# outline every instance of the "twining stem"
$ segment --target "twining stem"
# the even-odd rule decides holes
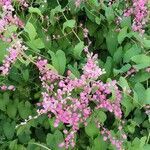
[[[31,144],[39,146],[46,149],[47,150],[52,150],[47,147],[41,144],[37,143],[29,143]]]
[[[79,41],[80,43],[81,41],[81,40],[74,30],[73,28],[72,31]],[[68,20],[63,11],[62,10],[62,15],[63,15],[66,21],[68,21]],[[60,5],[59,1],[57,0],[58,5]]]
[[[148,144],[150,137],[150,131],[147,138],[146,144]]]

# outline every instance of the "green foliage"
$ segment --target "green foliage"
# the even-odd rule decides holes
[[[2,34],[6,37],[9,37],[13,34],[22,39],[24,44],[28,47],[26,54],[28,57],[27,61],[21,58],[13,65],[8,77],[0,77],[1,85],[5,84],[9,85],[12,84],[16,86],[16,91],[0,91],[0,150],[43,150],[47,148],[53,150],[64,149],[57,146],[64,140],[63,130],[65,125],[69,129],[67,125],[60,124],[58,128],[54,128],[54,117],[50,118],[44,115],[40,116],[36,119],[30,120],[26,125],[15,127],[30,116],[36,116],[36,110],[40,108],[36,104],[41,101],[41,92],[40,81],[38,75],[39,74],[34,65],[32,65],[30,60],[35,61],[38,55],[48,60],[51,65],[46,66],[64,76],[69,69],[71,71],[70,78],[79,78],[82,71],[81,69],[84,62],[85,62],[83,50],[90,39],[89,50],[99,55],[98,62],[101,67],[105,69],[106,73],[99,78],[103,81],[107,81],[111,79],[117,80],[119,88],[122,90],[122,100],[121,105],[123,113],[122,120],[126,120],[123,129],[128,137],[124,144],[124,149],[131,150],[150,150],[150,116],[145,113],[145,106],[150,104],[150,74],[144,70],[150,66],[150,26],[148,24],[143,35],[133,32],[131,27],[132,21],[132,17],[122,17],[120,21],[120,25],[116,25],[116,20],[119,16],[123,16],[123,11],[126,1],[121,0],[117,0],[112,6],[108,6],[108,0],[87,0],[81,3],[80,7],[75,7],[75,0],[47,0],[46,4],[43,0],[29,0],[29,7],[22,9],[19,3],[14,0],[15,14],[23,21],[25,25],[23,29],[19,29],[14,25],[9,26],[7,30]],[[118,129],[115,125],[118,120],[104,110],[94,110],[94,114],[86,127],[81,126],[76,138],[77,146],[75,149],[100,150],[114,149],[109,141],[104,142],[103,137],[100,133],[100,129],[96,125],[94,118],[97,118],[100,123],[113,131],[115,136],[119,137],[117,133]],[[3,60],[8,52],[7,50],[12,43],[8,43],[0,39],[0,63],[2,64]],[[133,67],[139,70],[133,75],[126,77],[126,73]],[[88,38],[84,38],[83,28],[88,28]]]
[[[80,59],[81,58],[81,54],[84,47],[84,43],[85,42],[81,41],[74,47],[73,52],[73,54],[76,59]]]
[[[65,54],[62,50],[58,50],[56,53],[56,54],[51,51],[49,51],[50,55],[51,55],[52,63],[52,64],[57,71],[62,75],[63,75],[66,67],[66,59]]]
[[[64,148],[59,148],[58,145],[63,142],[64,138],[63,140],[63,136],[62,133],[58,130],[56,130],[54,134],[49,134],[51,133],[47,134],[47,136],[46,141],[48,146],[52,149],[55,150],[59,150]]]
[[[88,136],[92,138],[98,135],[99,133],[99,131],[94,122],[90,122],[85,128],[85,131]]]

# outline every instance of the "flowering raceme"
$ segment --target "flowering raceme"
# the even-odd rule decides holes
[[[117,86],[115,81],[107,82],[109,83],[104,83],[98,79],[101,75],[105,73],[102,69],[98,67],[97,56],[91,53],[87,52],[87,62],[83,68],[83,73],[79,79],[75,78],[73,79],[68,76],[65,78],[60,76],[56,73],[48,68],[48,64],[47,60],[42,60],[40,57],[37,61],[36,64],[40,72],[40,77],[44,91],[42,93],[43,101],[39,105],[43,108],[38,111],[40,114],[47,113],[49,117],[54,115],[56,119],[54,125],[56,128],[59,124],[61,122],[67,125],[71,126],[70,131],[64,129],[64,133],[66,136],[65,141],[58,146],[65,147],[67,150],[70,146],[75,147],[75,134],[79,129],[79,125],[82,124],[87,125],[87,120],[91,115],[94,109],[91,108],[91,103],[95,102],[95,109],[99,109],[103,108],[113,113],[118,118],[122,118],[122,112],[120,106],[121,94]]]
[[[15,38],[17,37],[13,34],[9,35],[12,36],[8,38],[8,36],[6,39],[3,33],[8,30],[6,29],[12,25],[16,25],[17,27],[21,27],[21,29],[24,25],[22,21],[15,15],[13,15],[14,7],[13,9],[12,1],[10,0],[0,0],[0,7],[2,7],[3,14],[2,12],[2,18],[0,20],[0,37],[3,41],[11,43],[11,41],[13,44],[8,48],[8,54],[9,55],[5,56],[5,60],[3,60],[3,64],[0,68],[1,74],[4,75],[8,75],[9,71],[10,67],[11,69],[11,64],[14,63],[21,54],[21,51],[23,51],[27,49],[23,44],[22,46],[22,41],[18,39]],[[15,42],[13,42],[11,38],[15,39]]]
[[[144,33],[143,27],[144,27],[146,23],[146,19],[148,12],[147,8],[148,2],[148,0],[132,0],[132,7],[129,7],[131,8],[125,10],[124,15],[125,16],[133,16],[133,22],[132,27],[133,31],[137,31],[141,33]]]
[[[0,20],[0,33],[2,36],[2,33],[6,31],[8,27],[12,25],[16,25],[17,27],[22,28],[24,25],[22,21],[15,15],[13,15],[13,13],[14,9],[12,5],[11,0],[0,0],[0,8],[1,6],[3,11],[2,16],[2,18]]]
[[[113,146],[114,145],[118,150],[122,150],[122,146],[123,142],[122,140],[115,139],[117,138],[112,137],[111,132],[107,129],[103,127],[102,128],[101,133],[103,136],[103,140],[105,141],[109,140]],[[126,135],[124,134],[122,134],[122,138],[125,139],[126,139]]]
[[[5,75],[9,75],[8,74],[12,64],[15,63],[19,56],[21,56],[21,54],[24,50],[28,50],[27,49],[23,44],[22,46],[22,41],[19,40],[15,42],[12,46],[8,48],[8,55],[6,55],[4,60],[3,61],[3,65],[1,66],[0,67],[1,74],[5,76]]]

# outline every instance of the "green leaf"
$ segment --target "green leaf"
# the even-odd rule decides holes
[[[121,74],[127,72],[131,67],[131,65],[129,64],[124,65],[121,69],[114,69],[113,72],[115,76],[121,73]]]
[[[12,150],[17,150],[17,140],[14,140],[10,142],[9,149]]]
[[[11,25],[7,27],[7,29],[4,34],[4,37],[8,37],[9,39],[10,35],[11,37],[13,33],[14,34],[17,30],[17,26],[15,25]]]
[[[141,54],[134,56],[130,59],[137,64],[149,64],[150,66],[150,56],[144,55],[146,54]]]
[[[28,150],[22,145],[18,145],[17,148],[19,150]]]
[[[122,17],[121,22],[122,23],[120,23],[122,28],[127,27],[131,28],[131,17]]]
[[[84,42],[82,41],[78,43],[73,50],[73,55],[76,59],[80,59],[81,58],[81,54],[84,48]]]
[[[110,29],[106,36],[106,42],[109,53],[113,56],[116,50],[117,50],[118,42],[117,37],[117,33],[115,32],[111,29]]]
[[[67,27],[72,28],[76,27],[75,26],[75,22],[76,24],[75,20],[71,19],[72,20],[66,20],[68,21],[64,22],[63,27],[63,33],[64,31]]]
[[[114,54],[113,58],[114,62],[119,63],[121,62],[123,53],[122,48],[123,47],[119,47]]]
[[[70,65],[68,65],[68,69],[74,74],[72,75],[76,75],[74,76],[78,78],[80,77],[80,72],[78,70],[77,66],[74,66],[74,67]]]
[[[42,19],[43,16],[40,9],[32,7],[29,7],[29,13],[35,13],[38,14]]]
[[[141,54],[134,56],[130,59],[137,64],[139,64],[134,66],[134,67],[138,69],[141,69],[146,68],[150,66],[150,56],[148,56],[144,54]]]
[[[97,0],[88,0],[88,2],[89,4],[94,6],[95,7],[99,7],[100,5],[99,1]]]
[[[31,114],[31,110],[30,106],[27,106],[27,105],[22,102],[24,101],[21,102],[18,104],[18,108],[19,114],[22,119],[24,119],[29,118],[27,117]],[[29,103],[29,102],[28,101],[28,103]]]
[[[97,115],[99,122],[103,124],[106,120],[107,118],[106,114],[102,111],[98,111],[98,117]]]
[[[56,53],[56,55],[59,65],[59,70],[60,74],[62,74],[63,75],[65,71],[66,67],[66,58],[65,54],[62,50],[58,50]]]
[[[124,77],[120,77],[119,81],[119,85],[123,88],[122,89],[126,91],[127,89],[127,91],[131,89],[130,88],[127,81]]]
[[[10,102],[9,103],[7,106],[7,113],[9,117],[14,118],[15,118],[17,111],[16,105]]]
[[[82,1],[79,7],[76,7],[75,2],[74,0],[68,0],[68,5],[70,9],[71,14],[75,14],[79,11],[82,6]]]
[[[28,22],[27,21],[26,27],[25,25],[24,31],[28,33],[30,39],[33,40],[34,40],[37,35],[36,29],[35,28],[32,23]]]
[[[106,7],[105,10],[105,15],[109,23],[112,23],[110,22],[114,21],[115,17],[114,12],[112,8],[113,7]]]
[[[145,150],[149,150],[150,148],[150,144],[145,144],[143,148]]]
[[[150,47],[150,40],[146,39],[144,39],[142,40],[143,44],[144,47],[149,49]]]
[[[125,52],[123,59],[123,61],[127,63],[128,62],[129,62],[131,58],[137,55],[141,52],[141,48],[139,48],[136,44],[134,45],[130,48],[130,49]]]
[[[133,105],[133,101],[131,97],[125,94],[123,95],[123,99],[121,103],[123,107],[124,105],[125,109],[124,113],[125,111],[125,116],[126,118],[133,109],[134,109],[135,105]]]
[[[17,128],[17,136],[21,135],[22,134],[27,131],[27,125],[22,125],[24,126],[19,126],[19,128]]]
[[[108,143],[104,141],[102,136],[98,136],[98,137],[94,139],[94,144],[92,144],[92,150],[107,150],[107,147]]]
[[[142,63],[144,64],[133,65],[133,67],[138,70],[139,70],[149,67],[149,64],[144,63],[146,64]]]
[[[51,54],[52,64],[57,71],[62,75],[64,74],[66,67],[66,58],[65,53],[61,50],[59,50],[55,53],[57,54],[53,53],[55,52],[49,51],[50,56]]]
[[[97,18],[96,16],[95,21],[99,26],[101,22],[101,20],[98,16]]]
[[[52,149],[55,149],[56,148],[55,145],[56,147],[55,143],[55,139],[53,135],[54,134],[49,134],[51,133],[47,134],[46,142],[48,146]]]
[[[143,71],[139,71],[141,72],[136,73],[136,75],[135,75],[129,79],[131,83],[132,82],[136,83],[139,82],[143,82],[149,79],[150,79],[150,73]]]
[[[138,101],[142,106],[145,100],[145,96],[144,92],[145,94],[145,89],[143,85],[140,83],[136,83],[135,88],[134,86],[134,91],[137,95],[138,97]]]
[[[9,45],[7,43],[0,40],[0,62],[2,62],[6,54],[8,53],[7,50],[6,50]]]
[[[85,131],[88,136],[93,138],[95,136],[99,134],[99,132],[98,128],[97,128],[95,123],[93,122],[89,122],[87,126],[85,127]]]
[[[127,36],[127,28],[129,27],[125,27],[122,29],[121,30],[118,35],[118,43],[121,44]]]
[[[135,125],[134,127],[131,123],[131,125],[127,125],[127,130],[128,128],[129,133],[133,134],[135,131]]]
[[[50,133],[47,135],[46,142],[49,147],[53,150],[64,150],[64,148],[59,148],[59,144],[63,142],[64,141],[62,133],[58,130],[56,130],[54,134],[50,134]]]
[[[145,97],[144,104],[150,104],[150,88],[149,88],[147,89],[146,89],[145,93]]]
[[[27,69],[23,71],[23,77],[26,82],[29,80],[29,70]]]
[[[51,10],[50,15],[50,21],[53,26],[55,26],[53,25],[57,22],[56,21],[55,15],[60,12],[63,12],[63,9],[61,9],[61,5],[58,5],[58,6]]]
[[[9,103],[9,95],[6,91],[0,99],[0,110],[5,111],[6,111],[6,107]],[[0,96],[1,96],[1,95],[0,94]]]
[[[106,72],[102,77],[106,79],[109,77],[110,77],[110,76],[112,72],[113,61],[112,57],[110,57],[108,56],[106,60],[106,63],[104,64],[104,68]]]
[[[40,38],[36,38],[38,39],[32,40],[27,42],[27,45],[35,51],[37,52],[41,51],[38,49],[42,49],[46,47],[45,46],[43,42]]]
[[[146,141],[147,137],[145,136],[140,139],[136,137],[132,142],[132,147],[129,149],[134,150],[136,149],[145,150],[144,148]]]
[[[136,109],[134,112],[134,116],[133,121],[134,121],[139,125],[145,120],[146,116],[146,114],[145,113],[141,113],[143,112],[139,109]]]
[[[0,99],[0,110],[5,111],[6,109],[6,104],[4,99]]]
[[[51,56],[52,64],[55,69],[59,72],[59,62],[58,61],[55,53],[51,51],[48,51],[48,52]]]
[[[88,18],[90,20],[94,23],[95,23],[95,15],[92,15],[95,13],[91,13],[91,12],[88,7],[85,7],[85,11]]]
[[[15,130],[15,125],[13,121],[13,123],[5,122],[3,125],[3,127],[4,133],[7,138],[7,139],[11,140],[13,138]]]
[[[144,48],[149,49],[150,47],[150,40],[144,37],[143,39],[143,36],[140,35],[136,32],[134,32],[134,37],[141,43]]]
[[[98,27],[98,25],[88,20],[87,20],[86,24],[87,30],[88,28],[89,34],[90,36],[94,36]],[[101,30],[100,30],[96,33],[99,34]],[[103,37],[101,36],[102,34],[102,32],[99,36],[99,37]]]

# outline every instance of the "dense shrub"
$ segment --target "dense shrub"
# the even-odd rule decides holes
[[[148,0],[77,0],[0,0],[0,64],[0,150],[37,150],[46,149],[57,150],[61,149],[96,150],[118,149],[119,150],[146,150],[150,149],[150,70],[150,25],[149,27],[150,4]]]

